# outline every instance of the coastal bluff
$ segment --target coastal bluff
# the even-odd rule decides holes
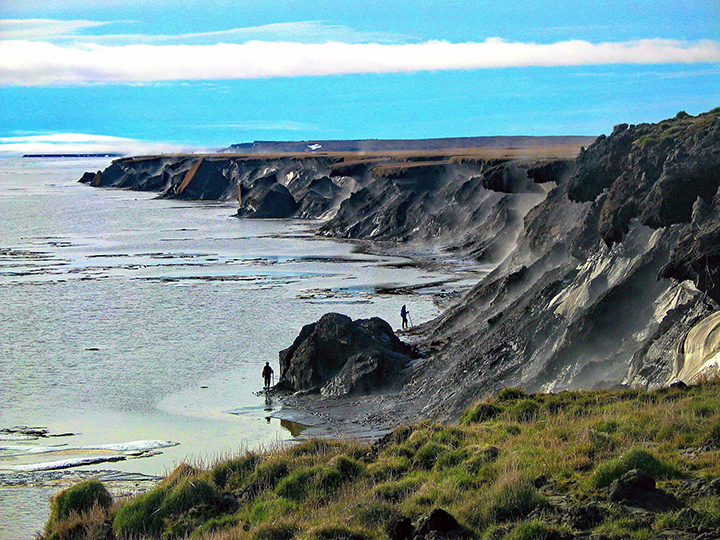
[[[118,159],[103,172],[87,174],[82,180],[96,186],[155,191],[160,197],[238,202],[240,216],[321,219],[317,235],[431,246],[455,258],[470,258],[492,269],[474,288],[436,319],[415,330],[416,358],[394,400],[385,400],[374,418],[392,425],[420,417],[455,420],[478,398],[512,385],[534,392],[625,386],[659,388],[681,379],[688,384],[713,374],[717,368],[711,320],[720,298],[720,108],[695,116],[684,113],[655,124],[618,125],[609,136],[559,141],[541,137],[533,144],[437,149],[241,153],[153,156]],[[273,216],[260,210],[270,195],[284,201]],[[701,363],[701,369],[684,369],[686,362]],[[703,331],[690,332],[705,320]]]

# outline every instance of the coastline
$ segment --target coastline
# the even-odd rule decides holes
[[[398,390],[338,398],[300,392],[292,393],[271,390],[271,399],[280,403],[280,409],[269,412],[269,417],[294,425],[298,432],[293,443],[313,438],[334,439],[372,443],[403,423],[412,422],[418,420],[418,412],[410,406],[403,407],[401,391]],[[453,274],[446,279],[424,284],[388,286],[376,290],[377,294],[431,296],[433,302],[440,310],[439,317],[489,274],[494,266],[466,259],[460,259],[436,247],[401,244],[396,242],[335,238],[332,240],[354,245],[354,252],[385,257],[398,257],[408,260],[400,266]],[[415,347],[421,344],[427,336],[426,326],[433,321],[427,321],[404,330],[395,326],[399,321],[389,321],[397,336],[408,346]],[[424,359],[415,357],[406,368],[406,372],[410,372]],[[398,411],[404,411],[404,415],[398,416]],[[397,267],[392,263],[386,266]]]
[[[105,463],[68,469],[33,473],[11,472],[0,474],[0,484],[3,494],[4,504],[12,504],[15,508],[46,507],[46,500],[55,493],[88,478],[97,478],[106,483],[113,495],[121,496],[138,494],[153,488],[162,477],[142,472],[120,471]],[[352,261],[365,265],[363,254],[386,257],[390,260],[378,265],[383,275],[392,276],[394,269],[439,271],[450,269],[450,263],[427,255],[412,257],[404,246],[387,244],[381,248],[372,242],[350,240],[345,242],[313,234],[320,224],[294,221],[296,229],[303,231],[299,238],[312,242],[345,243],[353,249],[349,256],[342,255],[338,260],[324,256],[326,252],[344,252],[348,249],[319,249],[322,254],[318,260],[325,265],[346,264]],[[368,438],[378,436],[385,427],[372,424],[347,424],[352,430],[333,419],[333,412],[322,413],[324,405],[320,404],[315,412],[304,412],[299,401],[297,409],[292,411],[287,404],[273,418],[273,426],[292,433],[297,429],[301,438],[310,436]],[[374,297],[386,297],[385,304],[394,303],[392,296],[420,295],[434,304],[442,303],[443,284],[447,283],[446,292],[456,284],[453,276],[449,275],[447,280],[434,280],[428,285],[419,284],[412,291],[404,285],[393,285],[390,280],[366,293]],[[68,436],[64,439],[57,439],[58,443],[72,446],[131,440],[132,435],[119,433],[116,439],[107,440],[107,433],[93,437],[93,427],[74,428],[72,435],[52,421],[50,429]],[[207,462],[243,450],[241,445],[237,448],[228,446],[222,455],[209,456],[196,454],[181,446],[162,452],[174,456],[176,461]],[[336,292],[337,298],[324,299],[318,298],[313,309],[323,306],[325,312],[351,307],[357,314],[364,310],[353,297],[350,289],[351,297],[343,298],[342,291]],[[38,520],[30,515],[24,523],[36,523],[20,528],[25,534],[18,537],[15,520],[8,520],[7,526],[13,527],[6,532],[0,529],[0,538],[30,538],[38,528]],[[154,460],[149,457],[141,460],[129,459],[123,462],[123,468],[152,469]],[[108,353],[107,348],[97,341],[85,348],[87,355],[96,356]],[[112,198],[122,200],[134,200],[133,204],[138,205],[138,194],[117,191]],[[233,411],[223,411],[229,419],[227,426],[231,430],[234,423]],[[107,195],[73,184],[95,197]],[[265,443],[268,448],[290,443],[275,440]],[[29,425],[45,425],[40,418],[28,419]],[[191,424],[199,424],[203,421],[199,418],[187,422],[187,429],[192,428]],[[122,265],[123,270],[127,266],[122,257],[110,259]],[[198,400],[209,390],[195,390]],[[180,238],[184,238],[189,234],[181,230],[177,233]],[[289,231],[288,238],[298,236],[298,231]],[[298,424],[313,424],[309,430]],[[149,199],[142,207],[155,204]],[[309,253],[317,252],[319,248],[311,247]],[[94,263],[94,253],[86,258]],[[84,432],[78,437],[70,437],[76,432]],[[172,434],[165,433],[161,435],[173,439]],[[184,203],[182,207],[192,207],[192,203]],[[271,354],[276,358],[280,347]],[[259,414],[262,414],[262,405],[258,404]],[[363,296],[362,304],[370,301]],[[178,287],[169,281],[167,286]],[[168,474],[172,471],[167,468],[163,474]],[[210,392],[217,389],[211,384]],[[236,283],[224,280],[219,283]],[[294,285],[292,294],[299,288]],[[13,427],[13,423],[1,427]],[[47,516],[42,516],[42,525]],[[221,213],[226,206],[219,207]],[[96,264],[106,264],[101,260]],[[205,280],[209,283],[216,283],[211,280]]]

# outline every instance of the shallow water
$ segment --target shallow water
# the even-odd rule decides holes
[[[356,253],[352,244],[314,238],[310,224],[296,221],[235,219],[233,205],[158,200],[150,193],[97,189],[76,182],[84,171],[103,169],[108,160],[50,159],[0,159],[0,427],[43,426],[53,437],[30,440],[0,432],[0,540],[32,537],[47,518],[47,498],[63,486],[42,476],[18,476],[20,467],[109,455],[123,457],[124,461],[87,466],[82,470],[114,470],[158,476],[184,460],[207,462],[245,448],[263,447],[293,438],[303,427],[273,419],[262,398],[254,394],[261,386],[260,369],[267,360],[277,368],[278,351],[290,345],[302,326],[333,310],[355,318],[379,316],[399,327],[399,307],[406,302],[416,324],[439,314],[429,295],[398,296],[375,293],[389,286],[435,282],[448,276],[423,270],[398,257],[380,257]],[[127,452],[87,447],[136,442]],[[64,444],[63,452],[31,453],[34,447]],[[159,446],[137,441],[171,441],[175,446]],[[22,484],[10,486],[13,473]]]

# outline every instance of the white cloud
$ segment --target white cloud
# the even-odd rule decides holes
[[[170,144],[152,142],[134,139],[100,135],[76,133],[54,133],[56,134],[33,135],[10,137],[0,137],[0,156],[7,156],[29,154],[150,154],[190,151],[188,148]]]
[[[494,38],[478,43],[454,43],[435,41],[416,44],[345,43],[329,42],[318,44],[254,41],[241,44],[187,45],[128,45],[111,47],[94,44],[62,46],[47,42],[18,40],[0,42],[0,85],[71,85],[93,83],[127,83],[160,81],[248,79],[369,73],[386,73],[540,66],[567,66],[617,64],[684,64],[720,62],[720,43],[708,40],[694,42],[654,39],[625,42],[592,43],[578,40],[543,44],[512,42]]]
[[[81,20],[30,19],[0,19],[0,39],[22,39],[30,41],[42,40],[50,43],[67,45],[83,39],[109,46],[116,46],[136,44],[176,44],[205,45],[221,43],[240,43],[252,40],[267,41],[290,41],[300,43],[323,43],[329,41],[335,41],[347,43],[363,43],[372,42],[391,43],[410,40],[410,36],[384,32],[370,32],[358,31],[346,26],[330,24],[324,21],[298,21],[214,31],[177,34],[142,34],[136,33],[83,35],[86,29],[95,28],[111,25],[133,25],[138,21],[114,21],[110,22]]]
[[[63,20],[47,19],[0,19],[0,39],[42,39],[64,37],[77,34],[84,29],[104,26],[110,23],[96,21],[84,20],[71,20],[67,21]]]

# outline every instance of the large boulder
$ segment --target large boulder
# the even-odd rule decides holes
[[[336,313],[328,313],[317,322],[304,326],[291,346],[279,353],[280,369],[280,387],[294,391],[320,390],[324,395],[337,396],[365,394],[395,386],[399,382],[400,373],[410,360],[407,348],[397,337],[388,323],[379,318],[353,320],[347,316]]]

